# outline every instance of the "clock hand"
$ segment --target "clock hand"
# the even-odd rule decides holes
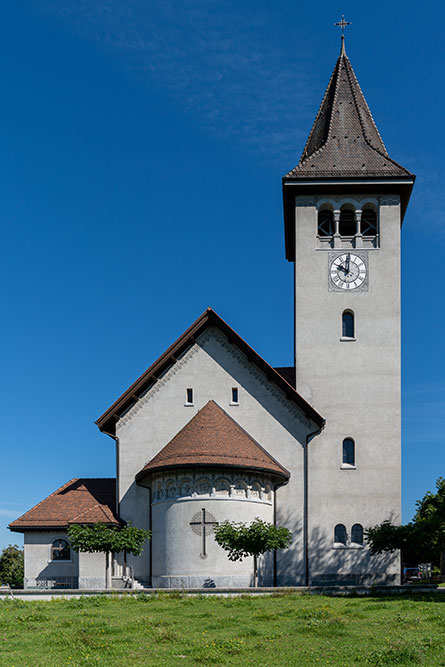
[[[347,264],[346,267],[347,265],[346,271],[347,269],[347,273],[349,273],[350,267],[350,253],[347,254],[347,258],[346,260]]]

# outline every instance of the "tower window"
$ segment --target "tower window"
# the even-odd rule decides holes
[[[359,524],[355,524],[352,526],[351,533],[351,542],[356,544],[363,545],[363,527]]]
[[[376,213],[373,209],[369,208],[364,208],[361,215],[360,231],[363,236],[377,236],[377,217]]]
[[[343,524],[339,524],[335,526],[334,533],[334,542],[340,544],[346,545],[347,541],[347,533],[346,528]]]
[[[342,338],[349,338],[354,339],[355,335],[355,330],[354,313],[350,310],[345,310],[342,315]]]
[[[343,439],[342,450],[342,465],[350,467],[348,466],[355,467],[355,445],[354,440],[350,438]]]
[[[186,404],[191,405],[193,405],[193,389],[191,388],[187,388],[186,391]]]
[[[239,394],[238,389],[239,388],[236,387],[232,388],[232,394],[231,403],[234,404],[238,404],[239,402]]]
[[[335,229],[333,212],[328,209],[324,209],[318,212],[318,235],[326,237],[333,236]]]
[[[340,236],[350,237],[355,236],[356,232],[356,228],[355,213],[353,209],[349,208],[342,208],[340,213],[339,226],[339,232]]]

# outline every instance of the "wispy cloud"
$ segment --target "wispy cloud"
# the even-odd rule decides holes
[[[5,508],[0,507],[0,516],[1,516],[9,518],[16,518],[22,514],[24,510],[16,510]]]
[[[175,102],[196,118],[206,130],[223,139],[238,140],[248,149],[274,160],[279,155],[281,162],[292,166],[308,132],[313,110],[308,101],[313,95],[310,71],[281,48],[272,45],[272,41],[262,39],[270,16],[259,9],[247,17],[223,0],[150,0],[128,0],[124,3],[120,0],[41,0],[41,7],[67,22],[84,37],[100,43],[120,56],[132,73],[154,85],[168,90]],[[294,46],[300,54],[308,50],[308,43],[301,43]]]

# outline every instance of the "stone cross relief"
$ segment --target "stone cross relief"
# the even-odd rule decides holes
[[[205,508],[202,508],[201,511],[195,514],[190,522],[193,532],[201,536],[201,551],[200,555],[202,559],[207,556],[206,545],[206,540],[207,536],[212,534],[213,530],[213,526],[218,524],[214,517],[210,512],[206,512]]]

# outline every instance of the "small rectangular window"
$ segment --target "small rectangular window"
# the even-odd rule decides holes
[[[191,388],[187,388],[186,391],[186,403],[189,404],[193,404],[193,389]]]
[[[238,388],[232,388],[232,397],[231,402],[236,404],[239,402],[238,399]]]

